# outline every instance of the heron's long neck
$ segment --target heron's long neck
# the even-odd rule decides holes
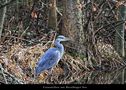
[[[59,40],[56,40],[54,44],[55,44],[56,48],[60,50],[59,51],[61,52],[61,58],[63,55],[64,51],[64,47],[60,42]]]

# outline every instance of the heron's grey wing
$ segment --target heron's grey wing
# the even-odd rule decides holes
[[[52,51],[51,49],[49,53],[45,53],[45,54],[42,59],[45,61],[42,65],[44,68],[45,66],[47,70],[48,69],[52,67],[56,64],[57,64],[60,59],[60,52],[56,49],[52,49]]]
[[[45,53],[40,59],[37,65],[36,72],[39,72],[40,74],[40,72],[48,69],[51,68],[57,64],[60,59],[60,52],[55,48],[50,48],[52,49],[48,49]]]

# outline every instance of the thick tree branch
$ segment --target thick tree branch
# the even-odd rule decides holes
[[[0,6],[0,9],[4,8],[5,6],[9,5],[15,1],[17,0],[12,0],[8,2],[3,5]]]

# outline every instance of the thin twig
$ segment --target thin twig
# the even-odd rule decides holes
[[[7,85],[8,83],[5,77],[5,73],[6,75],[10,75],[8,76],[12,78],[15,80],[20,84],[24,84],[26,83],[22,80],[17,79],[17,78],[9,73],[10,72],[5,71],[3,67],[1,67],[2,65],[0,63],[0,67],[4,76],[4,79]]]

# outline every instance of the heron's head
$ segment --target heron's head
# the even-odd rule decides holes
[[[56,40],[61,41],[66,41],[71,40],[69,38],[62,35],[59,35]]]

